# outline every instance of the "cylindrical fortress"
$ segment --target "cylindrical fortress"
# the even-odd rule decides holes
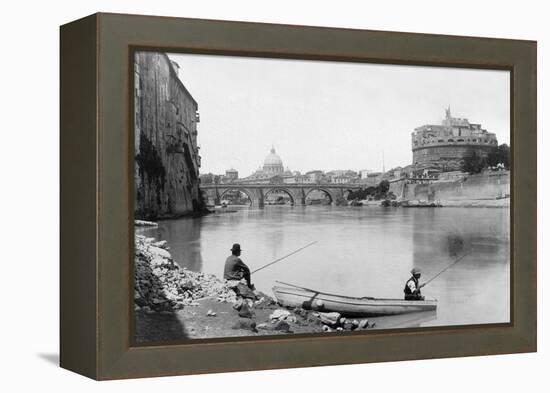
[[[412,134],[413,165],[424,164],[448,161],[461,161],[466,157],[475,154],[481,157],[487,157],[490,151],[498,146],[498,142],[495,134],[481,128],[481,124],[472,124],[467,119],[461,118],[455,118],[451,116],[449,107],[446,111],[446,116],[441,125],[424,125],[415,129]]]
[[[430,144],[419,147],[413,147],[413,164],[423,164],[438,161],[445,161],[460,160],[467,156],[471,156],[474,152],[479,156],[486,158],[491,150],[495,148],[496,144],[491,142],[458,142],[434,142]]]

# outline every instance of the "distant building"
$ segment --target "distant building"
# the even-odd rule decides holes
[[[335,176],[332,178],[332,182],[336,184],[348,184],[352,182],[352,178],[348,176],[344,175],[338,175],[340,176]]]
[[[451,116],[451,112],[450,107],[446,109],[446,116],[440,125],[424,125],[415,129],[412,133],[412,141],[413,165],[421,165],[433,163],[437,163],[442,165],[451,164],[451,169],[459,165],[459,162],[469,155],[475,153],[483,157],[487,157],[488,153],[498,145],[497,139],[495,133],[489,133],[478,124],[470,123],[466,118],[456,118]]]
[[[384,177],[397,179],[403,177],[405,174],[405,172],[403,168],[398,166],[398,167],[393,168],[384,173]]]
[[[276,176],[283,178],[293,176],[292,172],[287,168],[285,171],[282,161],[280,157],[276,152],[273,146],[269,153],[264,160],[263,166],[262,166],[251,175],[241,180],[241,182],[253,181],[256,182],[264,182]]]
[[[302,178],[304,180],[301,182],[306,183],[317,183],[321,182],[324,176],[324,175],[323,171],[319,170],[308,171]]]
[[[226,171],[225,177],[227,181],[233,181],[238,179],[238,171],[235,169],[232,168],[227,170]]]
[[[381,172],[371,172],[367,174],[367,177],[359,179],[359,183],[365,185],[365,187],[376,186],[383,180],[383,173]]]
[[[359,171],[360,177],[362,179],[366,179],[368,175],[369,174],[373,172],[372,170],[368,169],[363,169]]]
[[[357,182],[359,178],[359,173],[352,170],[332,170],[328,172],[327,171],[326,176],[330,182],[340,184],[344,184]]]

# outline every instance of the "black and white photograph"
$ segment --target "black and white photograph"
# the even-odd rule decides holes
[[[503,324],[511,323],[510,199],[510,71],[506,70],[211,55],[140,50],[134,53],[133,98],[134,271],[133,340],[139,344],[233,337],[370,332],[395,329]]]
[[[192,392],[322,393],[355,390],[408,393],[546,392],[550,383],[549,269],[543,266],[550,256],[549,134],[550,28],[545,3],[529,0],[511,4],[470,0],[446,4],[436,0],[375,2],[353,0],[260,2],[247,0],[157,1],[93,0],[48,2],[24,1],[7,3],[1,15],[3,36],[2,237],[3,348],[5,364],[0,391],[112,392]]]

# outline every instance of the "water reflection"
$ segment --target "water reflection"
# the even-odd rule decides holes
[[[170,252],[174,260],[181,266],[193,271],[202,271],[203,267],[203,262],[201,248],[201,234],[202,218],[189,218],[187,219],[161,221],[158,227],[144,227],[136,229],[136,232],[145,236],[153,237],[159,240],[166,240],[170,248]]]
[[[375,318],[375,329],[411,328],[421,327],[429,325],[429,323],[435,321],[437,318],[437,311],[424,311],[426,312],[421,312],[406,314]]]
[[[447,209],[431,209],[432,213],[423,213],[417,209],[414,213],[413,248],[413,266],[423,269],[423,280],[426,281],[446,268],[451,267],[429,284],[423,291],[425,295],[431,295],[438,298],[439,303],[437,320],[428,325],[444,324],[477,323],[485,323],[488,319],[492,322],[508,322],[510,302],[509,249],[509,209],[479,209],[449,208]],[[450,266],[462,257],[456,265]]]

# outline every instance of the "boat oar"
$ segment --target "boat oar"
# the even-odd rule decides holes
[[[468,255],[472,253],[472,249],[471,249],[465,253],[451,264],[437,274],[433,277],[423,284],[423,288],[424,287],[429,283],[442,274],[450,268],[459,262]]]
[[[288,254],[269,263],[251,272],[251,274],[253,274],[274,264],[278,262],[307,248],[316,243],[318,241],[314,241]]]

